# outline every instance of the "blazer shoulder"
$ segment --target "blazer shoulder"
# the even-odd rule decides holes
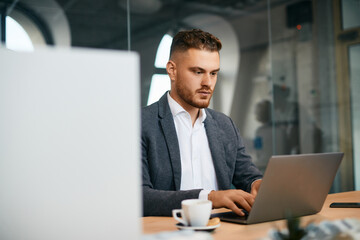
[[[214,127],[227,133],[228,134],[232,134],[239,135],[238,130],[231,118],[223,113],[210,109],[206,109],[207,113],[207,117],[205,121],[207,126],[210,127]]]
[[[159,110],[158,103],[159,102],[156,102],[148,106],[142,107],[141,111],[141,115],[142,117],[150,115],[158,114],[158,108]]]
[[[158,101],[148,106],[142,108],[141,111],[141,115],[142,121],[152,120],[165,117],[169,114],[171,114],[171,113],[167,100],[167,93],[165,93]]]
[[[207,110],[206,108],[207,115],[211,118],[215,120],[217,122],[223,123],[223,122],[227,123],[231,123],[232,125],[232,121],[231,118],[223,113],[208,108]]]
[[[141,111],[141,121],[142,131],[151,129],[154,125],[159,119],[158,109],[158,103],[153,103],[153,104],[142,108]]]

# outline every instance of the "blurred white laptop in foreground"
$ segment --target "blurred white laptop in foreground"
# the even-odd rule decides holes
[[[0,239],[72,240],[79,239],[139,239],[141,235],[140,148],[140,126],[139,59],[136,53],[79,49],[71,50],[44,49],[33,53],[17,53],[0,48],[0,66],[1,70],[0,91]]]

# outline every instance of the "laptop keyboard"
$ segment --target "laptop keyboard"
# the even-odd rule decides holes
[[[233,212],[216,213],[211,215],[211,218],[215,217],[219,217],[221,221],[222,220],[224,221],[228,220],[232,220],[236,219],[237,220],[241,220],[245,221],[246,220],[248,216],[248,212],[244,210],[243,211],[245,214],[245,216],[240,216],[236,214]]]

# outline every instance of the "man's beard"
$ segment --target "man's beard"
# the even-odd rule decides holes
[[[177,92],[179,96],[183,101],[192,106],[198,108],[206,108],[209,106],[210,100],[212,96],[213,92],[210,88],[206,87],[200,88],[202,89],[197,89],[194,94],[189,90],[185,88],[180,84],[178,85],[177,86]],[[202,98],[198,98],[203,101],[197,101],[196,102],[195,96],[198,91],[204,91],[211,92],[209,97],[206,100],[208,101],[204,101],[206,99]]]

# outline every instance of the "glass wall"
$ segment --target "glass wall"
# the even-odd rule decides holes
[[[269,157],[273,155],[330,152],[341,151],[345,152],[345,157],[331,191],[336,192],[355,189],[360,190],[360,180],[354,176],[360,175],[359,151],[355,152],[359,139],[359,129],[360,116],[355,88],[359,86],[356,76],[360,33],[358,21],[359,0],[346,1],[306,0],[215,0],[211,1],[199,0],[176,0],[172,1],[158,0],[21,0],[17,1],[0,0],[0,9],[1,19],[9,15],[22,26],[31,39],[35,49],[42,45],[51,45],[65,47],[84,47],[117,50],[129,50],[139,52],[141,59],[141,101],[143,106],[152,103],[169,88],[169,80],[163,65],[168,57],[169,46],[168,41],[178,30],[199,28],[212,33],[221,39],[223,46],[221,53],[221,69],[215,93],[210,107],[230,116],[238,127],[245,141],[248,152],[261,170],[265,171]],[[7,40],[3,30],[10,26],[1,20],[1,39],[4,44]]]

